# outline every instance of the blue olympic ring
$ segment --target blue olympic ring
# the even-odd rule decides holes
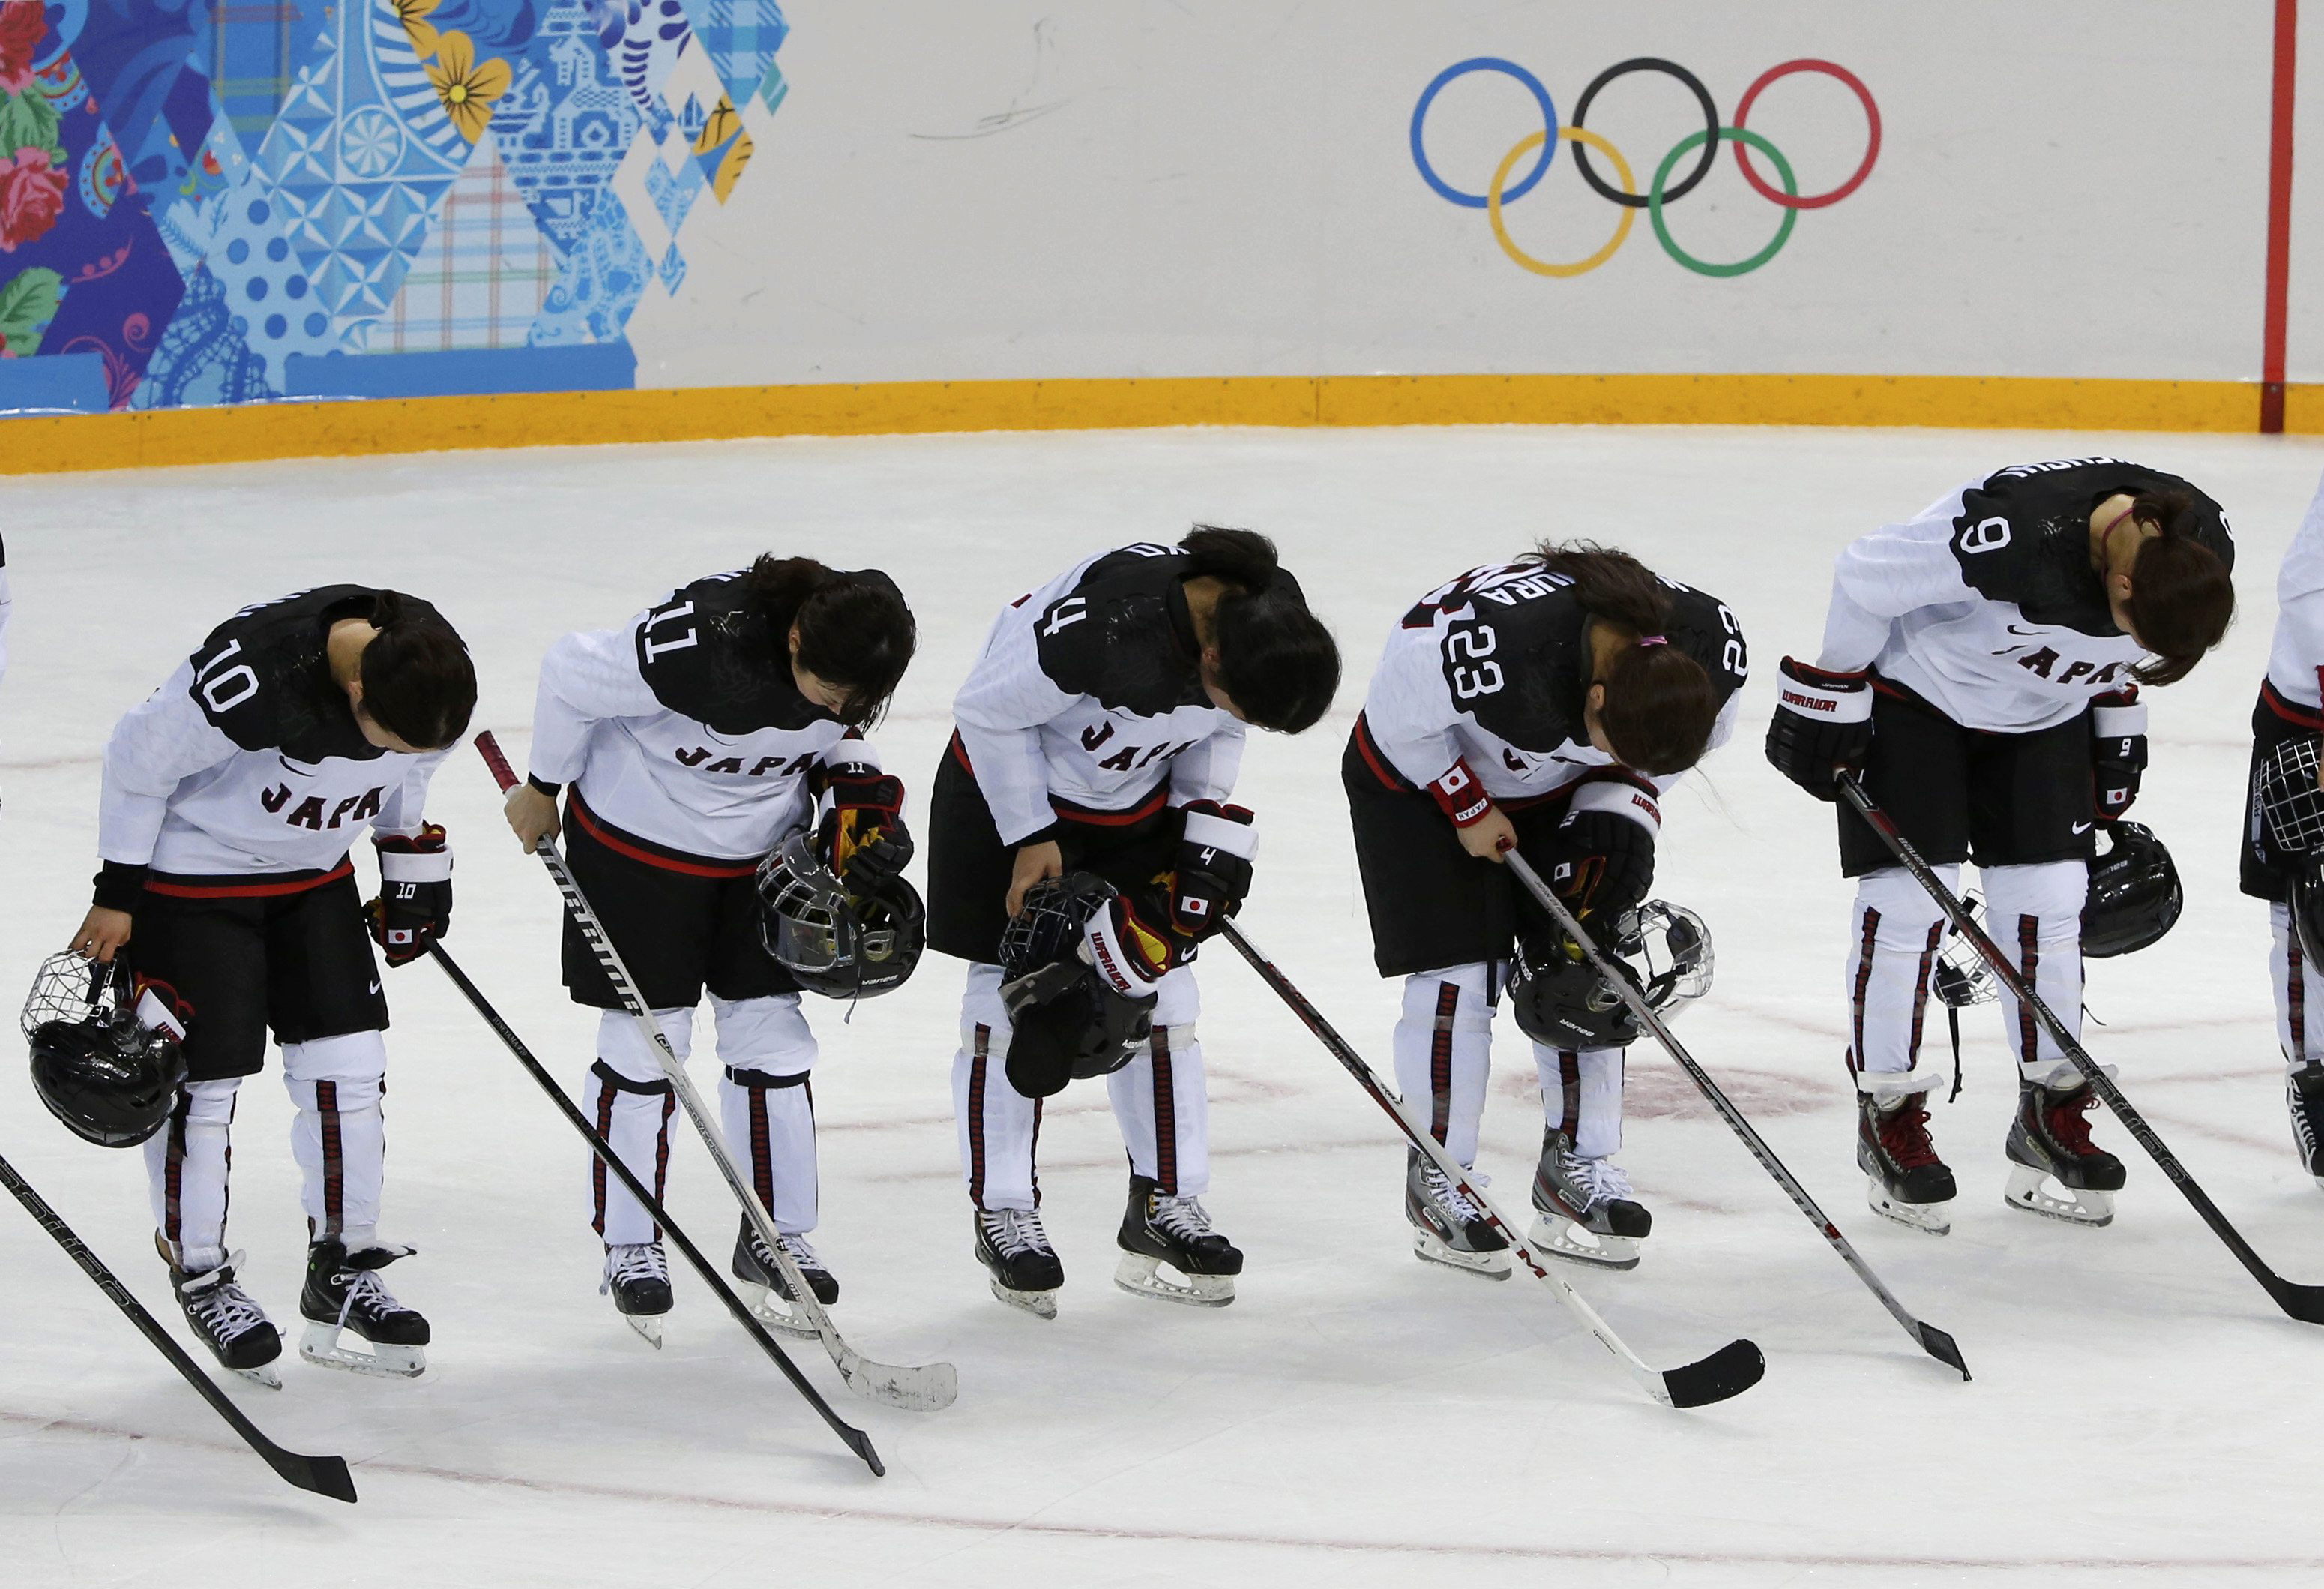
[[[1523,67],[1501,58],[1478,57],[1458,62],[1440,72],[1426,87],[1415,107],[1409,128],[1410,149],[1415,163],[1426,183],[1439,195],[1455,205],[1478,209],[1489,208],[1489,196],[1467,194],[1451,187],[1435,173],[1425,156],[1422,127],[1435,96],[1455,79],[1478,70],[1499,71],[1515,79],[1530,92],[1541,110],[1547,134],[1539,156],[1529,174],[1501,195],[1504,203],[1521,198],[1534,188],[1549,168],[1558,143],[1559,121],[1550,95],[1539,79]]]

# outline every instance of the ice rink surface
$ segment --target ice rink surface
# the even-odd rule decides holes
[[[2241,618],[2219,653],[2154,701],[2153,765],[2136,812],[2173,846],[2188,884],[2185,919],[2157,948],[2092,968],[2089,1045],[2261,1252],[2294,1279],[2324,1280],[2324,1197],[2292,1157],[2264,977],[2265,913],[2233,883],[2247,721],[2273,620],[2273,569],[2324,466],[2324,446],[2288,439],[2068,434],[1517,428],[1388,432],[1181,432],[821,440],[458,455],[23,479],[0,486],[17,607],[0,708],[0,985],[20,988],[86,909],[102,744],[111,725],[235,607],[332,579],[392,585],[433,598],[470,640],[484,683],[479,716],[521,761],[539,656],[559,632],[620,623],[677,584],[771,549],[891,570],[918,613],[924,646],[881,737],[888,761],[924,791],[948,730],[947,704],[996,609],[1091,550],[1217,520],[1270,532],[1343,642],[1348,680],[1332,717],[1302,739],[1253,735],[1241,789],[1266,836],[1246,928],[1385,1073],[1396,993],[1372,974],[1336,762],[1387,625],[1426,587],[1548,534],[1607,540],[1732,605],[1754,650],[1741,733],[1668,803],[1656,892],[1702,910],[1717,939],[1718,985],[1677,1029],[1908,1306],[1959,1337],[1975,1383],[1922,1356],[1655,1048],[1632,1050],[1625,1163],[1657,1224],[1637,1272],[1565,1271],[1650,1361],[1674,1364],[1748,1335],[1770,1364],[1752,1392],[1693,1413],[1650,1405],[1532,1278],[1494,1285],[1414,1261],[1401,1212],[1402,1150],[1373,1106],[1223,945],[1202,963],[1216,1164],[1208,1206],[1250,1257],[1235,1305],[1210,1313],[1128,1298],[1109,1284],[1125,1169],[1102,1090],[1082,1083],[1047,1114],[1044,1210],[1069,1277],[1054,1324],[1001,1307],[973,1261],[947,1091],[961,968],[932,956],[908,988],[854,1011],[817,1002],[825,1253],[844,1285],[840,1325],[876,1357],[959,1364],[958,1405],[916,1416],[849,1396],[811,1343],[797,1355],[890,1464],[875,1480],[835,1442],[688,1273],[659,1356],[599,1298],[581,1145],[432,965],[393,972],[387,1234],[421,1250],[389,1279],[436,1326],[426,1380],[392,1384],[284,1362],[285,1390],[232,1392],[284,1445],[347,1455],[364,1499],[349,1509],[279,1484],[12,1202],[0,1214],[0,1585],[161,1585],[1285,1584],[2313,1584],[2324,1579],[2314,1445],[2324,1418],[2324,1332],[2283,1319],[2110,1118],[2097,1132],[2130,1167],[2114,1227],[2082,1231],[2004,1207],[2002,1139],[2015,1089],[1990,1007],[1967,1022],[1967,1089],[1934,1128],[1963,1185],[1952,1235],[1932,1240],[1869,1215],[1853,1163],[1840,991],[1846,906],[1827,813],[1780,781],[1758,753],[1778,657],[1815,648],[1833,552],[2002,464],[2110,453],[2187,475],[2222,501],[2240,538]],[[568,1086],[578,1086],[595,1025],[557,986],[557,896],[502,827],[484,769],[464,751],[438,774],[431,804],[460,855],[452,950]],[[139,1159],[69,1140],[9,1062],[0,1084],[0,1147],[183,1337],[152,1241]],[[291,1332],[304,1239],[273,1058],[242,1094],[231,1235],[255,1294]],[[1504,1021],[1482,1162],[1518,1208],[1540,1135],[1528,1050]],[[706,1250],[728,1251],[733,1206],[680,1119],[669,1201]]]

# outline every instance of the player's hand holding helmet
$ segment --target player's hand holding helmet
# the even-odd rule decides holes
[[[1021,1095],[1038,1099],[1061,1091],[1071,1080],[1107,1074],[1126,1065],[1149,1038],[1159,982],[1189,952],[1109,884],[1089,873],[1074,873],[1037,882],[1027,891],[1022,910],[1009,922],[1002,939],[1002,997],[1012,1023],[1006,1066],[1009,1081]]]
[[[124,962],[100,964],[67,950],[43,962],[22,1013],[35,1091],[53,1116],[83,1139],[107,1147],[133,1147],[151,1138],[171,1116],[188,1068],[180,1049],[186,1016],[162,984],[136,986]]]
[[[844,999],[874,996],[903,984],[916,967],[926,946],[926,910],[920,896],[907,879],[890,874],[867,884],[859,875],[844,884],[824,862],[816,841],[802,827],[787,836],[761,864],[757,873],[761,943],[807,991]]]
[[[905,792],[900,780],[863,763],[849,763],[829,769],[825,784],[828,808],[819,827],[817,845],[831,872],[858,895],[877,892],[885,882],[899,878],[915,853],[915,845],[900,815]]]

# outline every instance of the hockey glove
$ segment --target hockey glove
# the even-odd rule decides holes
[[[834,874],[846,883],[851,892],[868,892],[899,875],[916,849],[899,814],[905,793],[900,780],[863,763],[847,763],[828,770],[825,787],[832,804],[817,833],[820,848]]]
[[[1619,781],[1603,781],[1584,786],[1548,845],[1548,878],[1552,890],[1583,924],[1610,923],[1644,901],[1653,880],[1657,816],[1651,793]],[[1611,808],[1618,800],[1625,808]]]
[[[1765,741],[1767,759],[1780,772],[1821,800],[1836,800],[1836,771],[1860,769],[1874,733],[1870,718],[1872,697],[1866,672],[1828,672],[1785,656],[1780,666],[1778,702]]]
[[[1185,808],[1185,827],[1173,875],[1168,907],[1170,926],[1182,937],[1198,943],[1216,932],[1227,918],[1236,913],[1249,894],[1257,843],[1252,813],[1243,807],[1204,799],[1190,802]]]
[[[2091,714],[2094,809],[2098,820],[2110,823],[2121,818],[2136,798],[2149,756],[2145,728],[2146,709],[2134,687],[2094,698]]]
[[[414,836],[375,836],[374,840],[382,875],[381,893],[368,906],[372,936],[380,946],[390,966],[401,966],[426,954],[433,944],[447,934],[452,905],[451,857],[443,827],[429,824]]]

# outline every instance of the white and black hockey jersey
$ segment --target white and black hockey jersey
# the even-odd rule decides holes
[[[806,698],[797,688],[786,643],[746,602],[742,569],[696,579],[620,628],[571,633],[553,642],[542,662],[534,716],[530,779],[547,793],[570,783],[587,810],[625,832],[688,855],[723,861],[756,861],[807,818],[814,804],[807,776],[819,763],[879,765],[875,751],[833,714]]]
[[[344,689],[331,676],[326,644],[334,623],[372,616],[378,592],[369,587],[335,584],[245,609],[217,628],[152,697],[121,718],[105,748],[98,843],[106,864],[98,901],[127,909],[147,870],[183,877],[210,878],[333,873],[366,827],[394,836],[419,833],[429,780],[449,750],[411,754],[383,750],[364,739]],[[428,604],[406,596],[406,611],[433,613]]]
[[[2311,727],[2324,726],[2324,481],[2320,485],[2285,555],[2277,577],[2278,612],[2266,672],[2266,693],[2282,716]]]
[[[2181,479],[2119,459],[2086,458],[2013,467],[1964,485],[1905,523],[1891,525],[1851,543],[1839,557],[1819,667],[1840,672],[1872,671],[1914,692],[1959,725],[1986,732],[2026,733],[2055,726],[2082,713],[2095,696],[2125,688],[2144,651],[2115,625],[2099,577],[2090,565],[2089,515],[2098,503],[2115,494],[2176,486],[2194,494],[2200,512],[2192,535],[2232,568],[2235,545],[2219,505]]]
[[[1462,764],[1495,801],[1522,803],[1599,777],[1618,763],[1590,743],[1583,711],[1592,668],[1586,613],[1571,592],[1569,578],[1520,561],[1474,568],[1427,595],[1406,613],[1383,649],[1357,729],[1357,744],[1375,768],[1382,759],[1403,782],[1422,789],[1443,787],[1448,774]],[[1714,749],[1729,739],[1738,709],[1738,691],[1748,677],[1748,653],[1739,624],[1728,606],[1705,593],[1661,578],[1670,596],[1665,638],[1703,666],[1721,703],[1708,745]],[[1665,791],[1682,775],[1642,780]]]
[[[1093,556],[1002,610],[954,705],[957,748],[964,753],[1004,844],[1019,846],[1046,833],[1065,811],[1122,812],[1164,796],[1174,805],[1231,795],[1244,744],[1244,724],[1211,702],[1201,681],[1199,648],[1183,588],[1192,559],[1177,548],[1142,542]]]

